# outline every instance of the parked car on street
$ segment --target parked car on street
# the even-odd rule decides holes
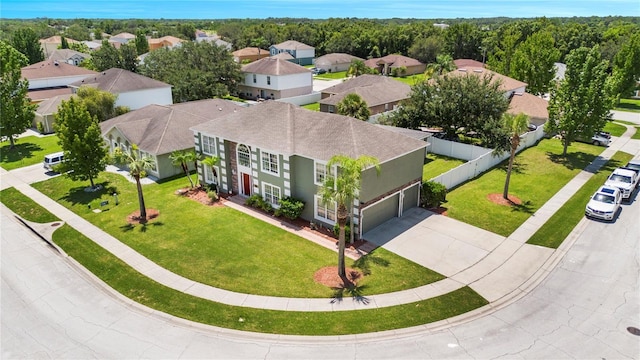
[[[638,182],[638,174],[631,170],[620,168],[616,168],[606,181],[604,185],[608,187],[615,187],[619,189],[622,193],[622,199],[630,199],[636,186]]]
[[[613,187],[602,186],[595,192],[586,206],[585,211],[585,215],[589,218],[598,218],[603,220],[612,221],[619,209],[622,199],[621,191],[617,188]]]
[[[600,131],[592,136],[591,139],[586,139],[578,137],[576,140],[582,142],[590,143],[597,146],[607,146],[610,144],[611,140],[611,134],[608,132]]]
[[[635,172],[637,177],[640,179],[640,159],[635,159],[630,161],[622,168],[626,169],[631,170]],[[638,180],[637,186],[640,186],[640,180]]]

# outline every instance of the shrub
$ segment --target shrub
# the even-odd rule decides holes
[[[40,134],[44,134],[44,126],[42,122],[38,122],[36,125],[37,130]]]
[[[280,199],[279,203],[280,207],[276,209],[274,214],[277,216],[283,216],[287,218],[292,220],[297,219],[301,215],[305,205],[303,201],[296,199],[292,197],[285,197]]]
[[[426,181],[422,183],[421,200],[421,206],[427,208],[436,208],[440,206],[446,199],[446,194],[447,190],[445,186],[437,182],[431,181]]]
[[[214,190],[209,190],[211,191],[207,191],[207,195],[211,201],[212,202],[214,202],[218,200],[219,198],[217,192]]]
[[[350,238],[350,221],[348,218],[345,228],[345,240],[347,240],[347,242]],[[333,232],[335,237],[338,238],[339,236],[339,226],[337,222],[336,222],[333,228]]]
[[[251,196],[245,201],[245,204],[252,207],[257,208],[269,213],[272,213],[274,209],[273,208],[271,204],[263,199],[260,195],[256,194],[255,194]]]

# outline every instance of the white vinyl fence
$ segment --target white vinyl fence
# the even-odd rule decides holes
[[[448,190],[477,176],[495,166],[504,160],[509,158],[509,152],[505,152],[499,156],[493,156],[494,150],[471,145],[454,142],[431,137],[429,139],[430,145],[427,151],[437,154],[469,161],[453,169],[430,180],[443,184]],[[523,135],[519,146],[517,152],[534,145],[544,136],[543,127],[538,127],[535,131],[529,132]]]
[[[278,99],[276,101],[294,104],[295,105],[301,106],[321,101],[321,92],[314,92],[310,94]]]

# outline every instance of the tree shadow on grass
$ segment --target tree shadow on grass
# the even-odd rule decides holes
[[[44,149],[37,144],[29,143],[16,143],[13,149],[9,150],[10,146],[10,142],[6,142],[8,143],[0,148],[0,162],[5,163],[9,163],[18,162],[25,158],[29,158],[33,157],[34,152],[42,151]]]
[[[368,286],[364,285],[359,286],[348,281],[349,280],[344,279],[346,285],[342,287],[337,288],[333,288],[334,293],[332,297],[331,304],[337,303],[341,303],[345,296],[351,297],[354,301],[360,303],[364,305],[368,305],[371,301],[364,295],[364,291]]]
[[[100,183],[95,183],[96,186],[101,188],[95,191],[85,191],[90,185],[78,187],[71,188],[67,194],[58,200],[63,200],[75,205],[81,204],[86,205],[90,205],[92,201],[100,198],[106,194],[110,195],[117,191],[116,187],[109,186],[110,182],[109,181],[105,181]]]
[[[527,169],[527,164],[520,162],[516,159],[512,165],[512,174],[525,174]],[[506,175],[506,173],[508,169],[508,159],[501,163],[499,167],[501,171],[503,171]]]
[[[596,157],[594,155],[582,152],[568,152],[566,156],[549,152],[547,152],[547,157],[553,162],[562,165],[570,170],[579,169],[583,169],[587,167]]]
[[[388,267],[391,263],[389,261],[380,257],[375,256],[373,252],[361,257],[353,263],[353,267],[361,270],[364,276],[367,276],[371,274],[371,265],[376,265],[384,267]]]
[[[535,211],[534,207],[531,201],[527,200],[528,201],[525,201],[520,204],[511,204],[512,212],[521,212],[529,214],[533,214]]]
[[[119,227],[122,232],[128,232],[132,231],[137,227],[139,227],[139,231],[143,233],[147,231],[149,227],[153,227],[164,226],[164,223],[160,221],[155,221],[153,222],[149,222],[137,224],[134,224],[128,223]]]

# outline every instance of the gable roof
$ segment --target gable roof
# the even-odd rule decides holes
[[[272,57],[266,57],[242,66],[242,72],[269,75],[286,75],[302,73],[310,73],[311,71],[304,67],[285,60]]]
[[[52,60],[46,60],[22,68],[21,71],[22,77],[29,80],[57,77],[73,76],[98,74],[94,71],[80,67],[68,64],[64,62],[60,62]]]
[[[147,39],[149,45],[167,43],[171,45],[169,46],[174,46],[184,41],[185,40],[172,36],[164,36],[160,38],[151,38]]]
[[[71,49],[57,49],[53,51],[49,57],[49,60],[54,60],[65,61],[77,55],[78,56],[86,59],[91,57],[91,55],[73,50]]]
[[[509,77],[487,69],[480,67],[468,67],[466,68],[460,68],[445,74],[442,76],[463,76],[467,74],[472,75],[480,76],[488,74],[488,75],[492,75],[492,83],[496,81],[501,81],[500,89],[504,92],[514,91],[522,87],[526,88],[527,84],[518,80]]]
[[[212,119],[239,111],[243,107],[231,101],[220,99],[209,99],[205,100],[194,101],[170,105],[162,105],[152,104],[100,123],[101,130],[103,135],[116,127],[127,139],[130,143],[135,144],[142,150],[157,155],[167,154],[173,151],[186,149],[194,146],[194,137],[189,127],[206,122]]]
[[[404,83],[385,77],[374,75],[370,75],[376,78],[381,78],[388,79],[388,81],[379,81],[366,85],[353,87],[324,99],[319,101],[320,104],[337,105],[343,98],[349,94],[354,93],[360,96],[366,103],[368,107],[372,107],[376,106],[400,101],[409,98],[411,93],[411,87]]]
[[[233,52],[232,54],[237,57],[246,56],[264,55],[266,56],[270,55],[268,50],[261,49],[257,47],[246,47],[241,49],[240,49]]]
[[[35,113],[43,116],[49,115],[57,113],[58,107],[62,101],[67,101],[74,95],[69,93],[70,94],[57,95],[45,100],[38,104],[38,108],[36,109]]]
[[[424,65],[419,61],[412,58],[397,54],[392,54],[379,58],[375,58],[369,59],[365,61],[365,65],[369,67],[376,67],[380,64],[387,64],[391,67],[407,67],[411,66]]]
[[[61,44],[62,42],[62,36],[58,35],[56,35],[48,38],[40,39],[39,42],[42,43],[46,43]],[[67,37],[64,39],[66,39],[68,43],[77,43],[81,42]]]
[[[295,105],[276,101],[267,101],[193,127],[192,131],[221,137],[229,141],[237,142],[288,155],[297,155],[313,159],[328,161],[332,156],[340,154],[356,158],[362,155],[374,156],[382,163],[402,155],[425,147],[426,143],[366,122],[345,116],[308,110]]]
[[[524,113],[530,117],[530,122],[536,125],[540,125],[548,120],[549,116],[548,111],[548,101],[534,95],[524,92],[526,93],[514,93],[510,100],[510,104],[507,112],[516,115],[520,113]]]
[[[290,60],[295,59],[290,53],[286,52],[282,52],[275,55],[271,56],[271,58],[285,60]]]
[[[116,68],[112,68],[105,71],[70,84],[71,87],[92,86],[104,91],[107,91],[113,93],[120,93],[148,89],[157,88],[170,87],[171,85],[122,69]]]
[[[127,39],[130,40],[136,38],[136,35],[126,32],[121,32],[123,33],[116,34],[111,36],[111,38]]]
[[[278,49],[295,50],[302,50],[315,49],[315,48],[309,45],[293,40],[288,40],[272,46]]]
[[[369,74],[364,74],[359,76],[351,78],[336,85],[323,89],[322,93],[336,94],[344,92],[355,88],[373,85],[381,83],[390,84],[389,86],[394,86],[396,83],[403,84],[403,83],[385,76]]]
[[[457,59],[453,61],[456,68],[477,67],[482,68],[486,66],[481,62],[471,59]]]
[[[315,62],[315,66],[322,65],[327,65],[338,64],[351,63],[352,60],[359,60],[364,61],[364,59],[349,54],[343,53],[331,53],[318,57]]]

